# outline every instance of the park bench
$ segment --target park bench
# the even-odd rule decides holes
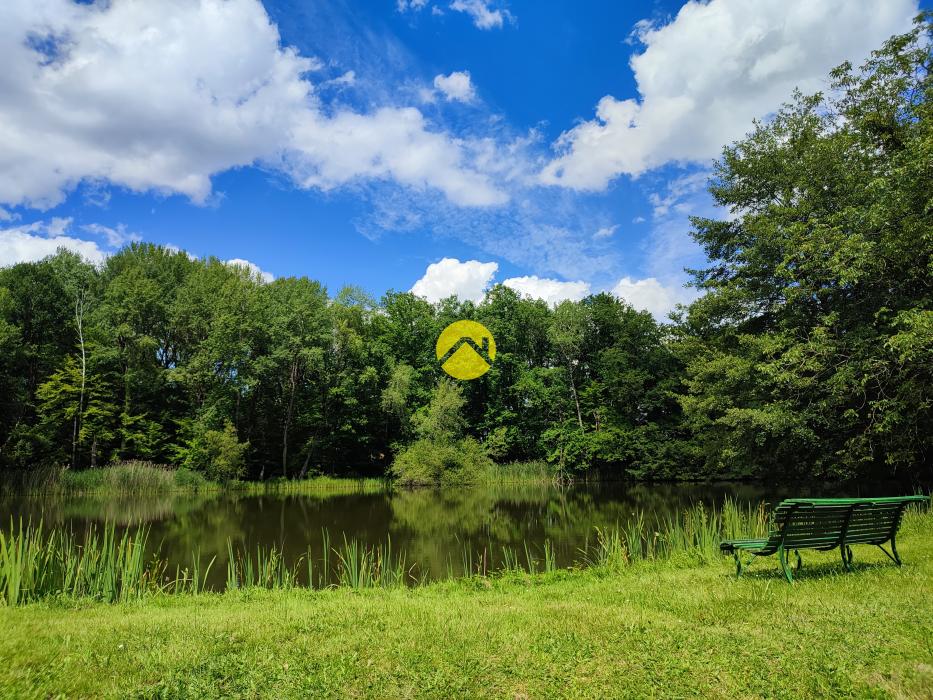
[[[735,559],[737,576],[741,576],[745,567],[757,558],[777,553],[785,576],[790,583],[794,579],[788,563],[788,552],[793,550],[796,556],[798,571],[802,566],[799,549],[826,551],[839,547],[844,568],[850,572],[852,568],[852,544],[875,544],[900,567],[901,561],[896,548],[896,534],[904,512],[911,503],[927,503],[931,500],[925,496],[907,496],[903,497],[813,499],[787,499],[778,505],[774,513],[774,524],[767,538],[722,541],[720,548],[724,554],[731,553]],[[742,554],[754,555],[746,563],[742,561]],[[885,542],[890,542],[891,552],[884,548]]]

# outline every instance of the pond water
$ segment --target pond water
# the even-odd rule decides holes
[[[790,496],[895,495],[905,491],[895,486],[807,486],[779,487],[743,484],[638,484],[598,483],[559,488],[551,486],[505,486],[413,491],[399,490],[374,493],[258,496],[227,493],[116,497],[17,496],[0,498],[0,523],[8,524],[12,518],[82,529],[92,523],[113,522],[122,527],[146,524],[150,527],[150,546],[168,561],[170,570],[191,565],[192,552],[199,551],[204,564],[216,556],[208,582],[212,588],[224,587],[230,539],[236,552],[276,545],[289,563],[296,563],[310,551],[315,562],[323,561],[325,531],[333,548],[342,545],[344,537],[367,546],[384,545],[389,537],[394,552],[404,552],[416,575],[433,579],[463,572],[465,563],[472,559],[471,569],[484,564],[492,571],[501,566],[505,550],[516,552],[523,563],[527,551],[540,560],[546,541],[552,545],[558,566],[570,566],[581,559],[581,549],[594,539],[595,529],[627,523],[640,511],[649,523],[697,503],[720,507],[727,496],[741,503],[773,503]]]

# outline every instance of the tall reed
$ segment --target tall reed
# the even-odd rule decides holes
[[[287,565],[281,551],[274,545],[268,548],[257,545],[255,560],[250,552],[234,552],[232,541],[228,538],[227,543],[228,556],[227,567],[227,590],[256,587],[275,589],[287,589],[297,587],[301,558],[291,567]]]
[[[342,547],[338,550],[334,550],[337,556],[337,574],[340,586],[356,589],[379,587],[386,588],[400,587],[409,583],[418,583],[419,579],[413,575],[414,567],[407,568],[405,553],[393,553],[391,538],[387,538],[386,544],[373,547],[367,547],[354,539],[348,540],[344,534]]]
[[[89,597],[108,602],[123,601],[138,597],[159,586],[159,577],[164,568],[157,560],[145,561],[148,528],[142,526],[133,532],[126,530],[118,536],[114,525],[106,525],[100,530],[95,526],[88,527],[81,540],[71,530],[57,529],[45,533],[42,524],[23,523],[21,519],[16,527],[11,521],[8,533],[0,530],[0,602],[10,605],[18,605],[50,596]]]

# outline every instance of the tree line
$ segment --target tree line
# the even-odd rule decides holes
[[[634,479],[745,477],[929,477],[933,422],[933,139],[930,127],[931,17],[923,15],[909,34],[893,37],[860,68],[845,64],[834,70],[826,93],[794,96],[776,115],[724,150],[710,181],[710,193],[726,214],[721,220],[694,218],[692,235],[704,248],[709,265],[690,274],[703,296],[662,324],[607,292],[550,306],[502,286],[494,286],[479,304],[450,297],[434,305],[410,293],[390,291],[378,300],[351,286],[333,294],[307,276],[264,282],[250,270],[148,244],[131,244],[97,267],[64,250],[44,260],[0,269],[0,469],[10,471],[55,464],[81,469],[134,458],[190,466],[214,477],[291,478],[313,473],[386,473],[395,455],[424,436],[427,426],[468,437],[496,462],[543,459],[568,472],[591,470]],[[459,319],[476,319],[492,331],[499,351],[488,374],[450,389],[433,353],[441,329]],[[445,405],[455,407],[452,425],[438,428]]]

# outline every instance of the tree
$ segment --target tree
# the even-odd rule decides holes
[[[933,158],[930,105],[931,86],[931,15],[924,15],[909,34],[892,38],[857,71],[847,63],[834,70],[829,94],[798,95],[769,122],[756,124],[753,133],[724,150],[709,189],[717,202],[733,214],[728,220],[694,219],[694,237],[704,248],[712,264],[694,273],[697,285],[708,294],[692,305],[681,328],[688,377],[683,406],[710,473],[837,476],[918,474],[929,463],[933,438],[933,366],[928,361],[930,316],[933,305],[933,210],[930,205]]]
[[[582,355],[583,346],[589,320],[586,307],[573,301],[565,300],[557,305],[553,312],[549,331],[550,339],[557,351],[566,369],[570,390],[575,405],[578,424],[582,432],[584,427],[577,386],[577,374]]]

